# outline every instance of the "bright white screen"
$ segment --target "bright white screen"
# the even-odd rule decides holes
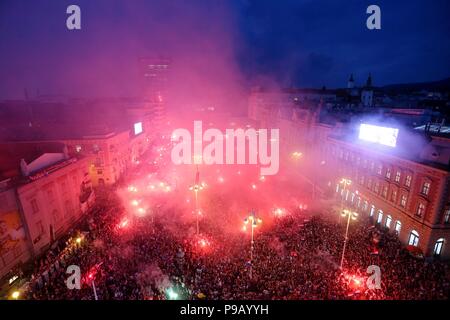
[[[396,145],[399,129],[378,126],[366,124],[360,124],[359,139],[384,145],[392,147],[395,147]]]
[[[134,126],[134,134],[136,135],[142,132],[142,122],[137,122],[139,123],[135,123]]]

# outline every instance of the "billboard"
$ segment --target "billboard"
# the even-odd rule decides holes
[[[0,269],[2,265],[1,261],[9,263],[18,255],[22,253],[25,249],[25,234],[18,211],[9,211],[7,212],[0,212]]]
[[[142,122],[137,122],[139,123],[135,123],[134,126],[134,134],[137,135],[141,133],[142,133],[143,129],[142,128]]]
[[[396,146],[399,129],[379,126],[367,124],[361,124],[359,132],[359,139],[362,140],[387,146],[392,147]]]

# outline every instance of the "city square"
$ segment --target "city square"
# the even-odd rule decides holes
[[[176,311],[182,316],[259,315],[269,312],[270,304],[255,304],[259,301],[340,300],[408,300],[446,301],[450,294],[450,108],[449,48],[444,40],[446,2],[408,7],[383,1],[379,5],[351,4],[337,26],[324,22],[337,7],[334,3],[301,1],[285,3],[243,1],[200,4],[169,3],[155,0],[132,3],[117,0],[108,3],[81,1],[70,6],[47,3],[25,12],[23,2],[6,1],[0,12],[2,49],[0,67],[6,79],[0,86],[0,299],[12,301],[95,300],[189,301]],[[427,33],[414,30],[405,38],[406,22],[392,19],[392,12],[428,21]],[[227,301],[227,305],[208,305],[212,301]],[[440,50],[423,49],[437,42]]]

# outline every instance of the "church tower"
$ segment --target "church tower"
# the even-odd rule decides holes
[[[365,87],[362,89],[361,94],[361,100],[362,104],[366,107],[372,107],[373,105],[373,95],[372,78],[370,73],[367,79]]]
[[[347,88],[349,89],[353,89],[355,85],[354,78],[353,79],[353,74],[351,74],[349,79],[348,81]]]
[[[371,88],[372,86],[372,78],[370,72],[366,82],[366,86],[367,88]]]

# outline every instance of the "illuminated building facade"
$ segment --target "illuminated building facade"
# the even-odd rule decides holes
[[[9,270],[45,252],[54,241],[58,239],[78,221],[92,206],[95,200],[95,195],[92,189],[90,178],[87,171],[89,159],[81,157],[71,157],[63,144],[51,143],[10,143],[0,145],[3,154],[9,156],[1,162],[0,203],[0,278],[6,275]]]
[[[70,154],[74,155],[78,154],[90,157],[89,172],[94,186],[98,186],[111,185],[117,182],[127,169],[131,166],[133,153],[130,142],[130,130],[126,130],[117,133],[113,132],[102,134],[88,136],[84,136],[78,139],[60,140],[67,145]]]
[[[314,104],[305,101],[297,103],[284,92],[270,95],[252,92],[249,101],[249,117],[263,127],[280,129],[280,154],[284,158],[296,150],[302,153],[301,175],[310,182],[314,190],[319,190],[324,194],[335,194],[339,204],[342,196],[347,205],[368,216],[380,227],[396,233],[403,244],[420,248],[426,256],[437,256],[450,259],[450,194],[449,190],[450,180],[449,167],[450,141],[448,137],[429,136],[424,144],[401,144],[392,150],[402,148],[411,151],[408,155],[390,151],[391,147],[379,148],[372,143],[359,143],[357,137],[348,138],[347,132],[353,130],[358,119],[350,120],[348,114],[328,114],[328,117],[321,117],[321,112],[328,104],[323,100]],[[338,182],[343,178],[353,181],[342,195],[343,189]]]
[[[380,152],[375,148],[353,143],[329,136],[325,157],[330,167],[335,168],[334,173],[331,177],[339,199],[343,199],[347,206],[351,207],[370,216],[377,225],[397,234],[402,243],[420,248],[425,255],[430,256],[435,255],[450,258],[450,248],[448,244],[450,237],[450,196],[448,188],[450,181],[450,175],[447,167],[432,163],[423,163]],[[351,184],[344,190],[338,181],[343,177],[351,180]],[[446,143],[450,148],[450,139]]]

